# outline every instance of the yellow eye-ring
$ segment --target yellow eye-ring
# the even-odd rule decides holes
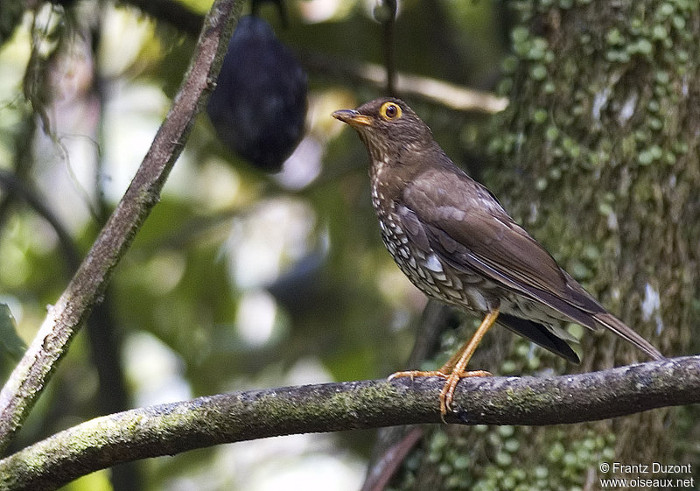
[[[402,115],[402,111],[399,105],[395,103],[391,102],[385,102],[380,108],[380,114],[385,120],[389,121],[399,119]]]

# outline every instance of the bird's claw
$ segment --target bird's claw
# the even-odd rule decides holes
[[[459,382],[462,378],[492,376],[490,372],[484,370],[464,371],[458,371],[446,372],[441,370],[427,371],[411,370],[413,371],[401,371],[391,374],[388,378],[389,381],[399,378],[409,377],[412,381],[416,377],[438,377],[446,379],[445,383],[439,397],[441,418],[444,424],[446,423],[445,418],[447,412],[452,410],[452,404],[454,396],[454,392]]]
[[[493,376],[490,372],[483,370],[476,370],[472,371],[454,371],[445,377],[446,378],[446,382],[440,394],[440,405],[441,419],[446,424],[445,417],[448,411],[452,411],[452,404],[454,397],[454,392],[459,382],[462,378],[475,377],[482,377]]]
[[[396,372],[390,375],[387,379],[390,381],[396,378],[403,378],[408,377],[412,380],[416,377],[439,377],[447,379],[449,375],[441,371],[426,371],[413,370],[409,371],[402,371]]]

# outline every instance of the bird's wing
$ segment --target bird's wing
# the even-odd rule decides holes
[[[604,326],[638,347],[654,359],[663,359],[661,353],[637,333],[607,311],[570,276],[560,268],[550,254],[521,227],[512,220],[488,190],[455,168],[452,175],[442,172],[429,172],[407,184],[397,203],[397,209],[405,230],[417,244],[428,246],[456,269],[475,270],[493,281],[526,297],[541,302],[575,322],[594,330]],[[521,332],[515,325],[510,327]]]
[[[604,308],[594,299],[572,278],[564,273],[548,252],[523,229],[514,222],[486,189],[465,175],[457,174],[445,177],[445,173],[429,173],[407,185],[396,206],[405,228],[409,234],[420,226],[421,230],[415,239],[425,241],[454,268],[476,270],[491,280],[524,296],[538,301],[560,312],[571,320],[594,330],[598,327],[591,314],[605,312]],[[442,191],[450,189],[449,195]],[[451,179],[441,183],[440,179]]]

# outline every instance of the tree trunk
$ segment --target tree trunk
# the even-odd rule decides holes
[[[559,1],[551,2],[509,1],[519,20],[512,32],[513,53],[504,64],[508,72],[499,89],[511,99],[510,107],[494,120],[487,147],[494,163],[483,170],[483,179],[511,214],[549,249],[561,265],[612,311],[670,357],[697,352],[698,343],[691,345],[691,328],[698,325],[698,291],[700,263],[700,5],[695,1]],[[651,463],[690,464],[694,473],[668,477],[698,479],[699,457],[688,452],[689,442],[697,442],[700,429],[697,407],[658,410],[599,423],[543,428],[518,427],[434,428],[393,483],[402,489],[539,489],[600,488],[599,478],[626,476],[620,471],[600,472],[603,461],[650,465],[649,474],[632,473],[626,477],[663,478],[663,473],[651,473]],[[533,372],[548,364],[571,372],[602,369],[647,360],[644,354],[609,332],[582,332],[582,366],[565,366],[519,340],[504,361],[469,364],[473,368],[488,368],[499,374]]]

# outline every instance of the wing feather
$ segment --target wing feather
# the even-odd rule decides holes
[[[406,228],[420,243],[439,253],[450,266],[458,270],[475,270],[491,280],[527,298],[540,302],[557,311],[570,320],[594,330],[604,326],[638,347],[654,359],[663,359],[661,353],[646,340],[611,314],[589,294],[569,275],[561,269],[549,253],[521,227],[514,222],[489,191],[455,167],[447,166],[437,171],[429,170],[408,184],[399,198],[400,215],[411,225]],[[519,318],[506,318],[504,324],[550,350],[573,361],[574,355],[552,338],[557,336],[542,333],[543,326],[531,321],[519,322]],[[446,194],[443,189],[458,190],[452,194]],[[446,168],[452,171],[453,175],[444,172]]]
[[[453,190],[456,183],[463,191],[451,196],[441,195],[439,204],[434,202],[435,179],[444,179],[443,173],[428,173],[407,186],[402,196],[400,207],[405,208],[404,215],[414,215],[412,222],[423,225],[423,233],[431,247],[438,252],[457,270],[476,270],[493,281],[524,296],[538,301],[558,311],[571,320],[592,329],[598,327],[591,314],[605,312],[604,308],[575,281],[560,268],[550,254],[521,227],[514,222],[485,188],[472,180],[457,176],[449,185]]]

